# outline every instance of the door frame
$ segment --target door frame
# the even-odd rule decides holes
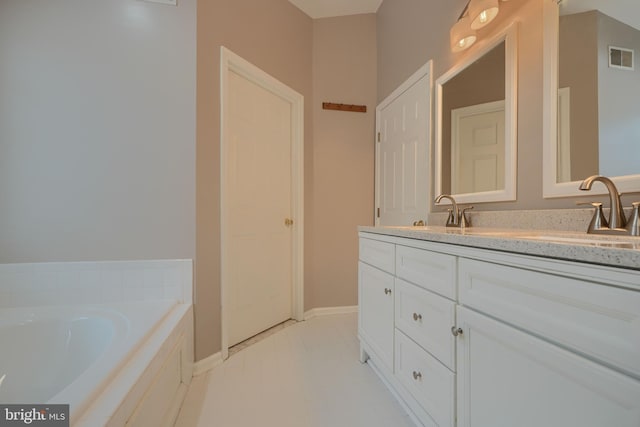
[[[376,106],[376,124],[375,147],[374,185],[375,189],[374,194],[374,223],[376,226],[380,225],[380,218],[379,214],[380,206],[380,152],[381,122],[380,118],[381,112],[426,76],[428,76],[429,82],[429,90],[427,94],[429,101],[427,105],[429,110],[427,124],[428,128],[426,146],[427,159],[426,164],[428,169],[427,174],[430,182],[427,188],[427,212],[424,213],[427,218],[431,210],[431,190],[432,186],[431,182],[432,174],[431,160],[432,146],[432,130],[433,86],[433,60],[429,60],[381,102]]]
[[[221,202],[220,213],[221,301],[221,351],[223,360],[228,358],[228,342],[230,289],[229,264],[230,242],[229,230],[230,204],[227,160],[230,146],[227,123],[228,107],[228,91],[229,72],[234,72],[253,83],[291,103],[291,125],[292,147],[291,153],[292,179],[292,216],[295,221],[292,230],[292,317],[300,322],[304,317],[304,196],[304,97],[300,94],[223,46],[221,46],[220,53],[220,196]]]

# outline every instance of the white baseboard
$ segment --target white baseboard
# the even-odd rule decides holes
[[[218,352],[206,358],[201,360],[194,363],[193,372],[194,377],[210,371],[223,363],[223,360],[221,352]]]
[[[358,313],[358,306],[340,306],[338,307],[330,307],[314,308],[305,312],[304,315],[304,320],[308,320],[314,317],[319,316],[328,315],[343,314]]]

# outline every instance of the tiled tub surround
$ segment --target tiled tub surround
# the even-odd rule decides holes
[[[640,249],[638,238],[627,238],[619,245],[609,243],[607,236],[588,236],[584,233],[555,231],[475,228],[464,230],[429,227],[360,227],[359,280],[359,334],[361,345],[361,361],[367,361],[406,406],[417,425],[432,426],[518,425],[522,427],[553,426],[638,426],[640,422]]]
[[[192,260],[150,260],[146,261],[55,262],[49,263],[32,263],[0,264],[0,307],[16,307],[50,305],[67,305],[100,303],[113,303],[162,299],[168,299],[191,304],[193,300]]]
[[[3,320],[18,318],[40,319],[42,327],[35,327],[36,331],[48,327],[48,318],[60,325],[68,324],[76,344],[87,341],[73,349],[74,340],[58,348],[61,353],[93,348],[91,335],[113,331],[112,337],[76,379],[59,379],[61,384],[68,384],[47,402],[71,404],[71,426],[78,427],[141,425],[171,425],[176,416],[192,375],[193,355],[192,260],[161,260],[157,261],[122,261],[20,264],[0,264],[0,314]],[[10,322],[4,320],[0,326],[3,337],[12,335]],[[52,348],[24,349],[31,354],[52,352]],[[83,355],[57,354],[59,360],[78,357],[82,361]],[[82,330],[83,325],[98,324],[97,330]],[[79,331],[73,330],[76,321],[81,321]],[[17,371],[25,372],[25,367],[18,367]],[[19,339],[14,346],[21,346]]]

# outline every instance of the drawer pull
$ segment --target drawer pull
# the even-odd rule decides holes
[[[390,295],[392,293],[391,289],[387,288],[385,288],[384,291],[386,295]]]
[[[413,371],[413,376],[414,380],[416,380],[417,381],[422,379],[422,374],[419,372]]]
[[[458,336],[463,334],[463,330],[460,328],[455,327],[457,326],[452,326],[451,329],[452,334],[457,337]]]
[[[422,320],[422,316],[421,314],[413,313],[413,320],[417,322],[417,321],[421,321]]]

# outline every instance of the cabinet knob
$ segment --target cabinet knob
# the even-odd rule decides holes
[[[391,289],[387,288],[385,288],[384,291],[386,295],[390,295],[392,293]]]
[[[420,321],[422,320],[422,316],[421,314],[413,313],[413,320],[416,321]]]
[[[452,332],[453,336],[457,336],[456,337],[463,334],[463,330],[460,328],[455,327],[457,326],[452,326],[451,329],[451,334]]]
[[[413,377],[415,381],[416,379],[416,381],[421,379],[422,378],[422,374],[420,372],[414,371],[413,372]]]

